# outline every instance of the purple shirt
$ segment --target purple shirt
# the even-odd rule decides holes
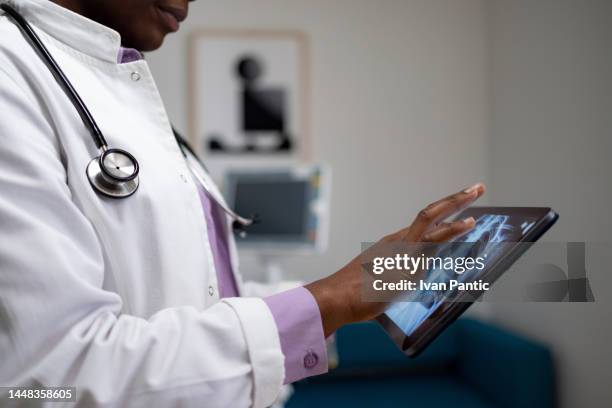
[[[327,372],[328,367],[326,346],[320,313],[317,303],[309,291],[302,287],[264,298],[274,318],[279,332],[281,348],[285,358],[285,384],[297,381],[303,378]],[[196,182],[207,226],[209,241],[213,255],[217,278],[220,297],[238,297],[239,293],[232,269],[228,241],[228,231],[225,213],[200,185]],[[118,63],[127,63],[139,60],[143,57],[139,51],[122,47],[119,52]]]
[[[327,359],[326,346],[319,308],[311,293],[302,286],[294,289],[264,298],[275,320],[279,333],[281,348],[285,358],[285,384],[297,381],[308,376],[321,374],[327,371]],[[239,295],[231,266],[227,236],[227,226],[225,214],[216,202],[209,197],[202,187],[198,185],[198,190],[206,219],[209,241],[212,249],[215,266],[217,273],[220,297],[235,297]]]

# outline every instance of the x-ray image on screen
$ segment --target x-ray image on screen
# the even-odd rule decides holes
[[[436,255],[443,258],[475,257],[484,257],[488,265],[495,261],[501,254],[503,246],[498,244],[504,242],[517,242],[534,224],[534,220],[506,215],[487,214],[478,218],[475,226],[471,231],[455,240],[456,243],[474,243],[472,244],[449,244],[442,246]],[[431,290],[415,291],[401,302],[393,303],[385,313],[406,335],[409,335],[446,300],[452,298],[457,290]],[[455,271],[442,268],[427,270],[425,281],[430,282],[443,282],[448,284],[452,279],[462,282],[472,282],[481,278],[486,270],[486,267],[480,270],[475,268],[467,270],[459,275]]]

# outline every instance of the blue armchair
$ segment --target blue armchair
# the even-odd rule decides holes
[[[458,319],[416,359],[409,359],[402,354],[377,324],[369,323],[349,325],[339,330],[336,337],[339,360],[339,367],[324,376],[310,378],[295,384],[295,392],[287,404],[287,408],[317,407],[375,407],[380,408],[393,407],[426,408],[449,407],[551,408],[555,406],[555,380],[552,356],[546,347],[491,325],[471,319]]]

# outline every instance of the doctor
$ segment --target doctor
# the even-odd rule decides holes
[[[4,13],[0,13],[0,386],[76,386],[78,406],[149,407],[153,406],[266,407],[275,401],[283,384],[327,371],[324,339],[342,325],[374,318],[386,305],[360,302],[360,266],[356,259],[325,279],[292,289],[287,285],[267,287],[241,282],[230,221],[222,209],[222,196],[201,167],[197,180],[176,140],[154,81],[141,52],[157,49],[167,34],[176,31],[188,12],[188,0],[0,0],[0,4],[8,3],[30,23],[87,106],[110,147],[129,151],[139,162],[139,188],[126,199],[109,198],[92,187],[85,170],[92,159],[100,154],[82,117],[19,27]],[[484,186],[479,184],[426,207],[411,225],[382,240],[445,241],[472,228],[473,218],[448,224],[440,222],[484,194]]]

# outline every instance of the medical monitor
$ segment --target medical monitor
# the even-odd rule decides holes
[[[257,169],[232,170],[227,173],[225,188],[229,204],[239,214],[246,216],[256,215],[258,222],[248,228],[246,236],[236,238],[240,247],[274,252],[291,250],[308,251],[321,251],[325,249],[327,242],[329,211],[329,190],[330,178],[329,171],[321,166],[296,166],[261,170]]]

